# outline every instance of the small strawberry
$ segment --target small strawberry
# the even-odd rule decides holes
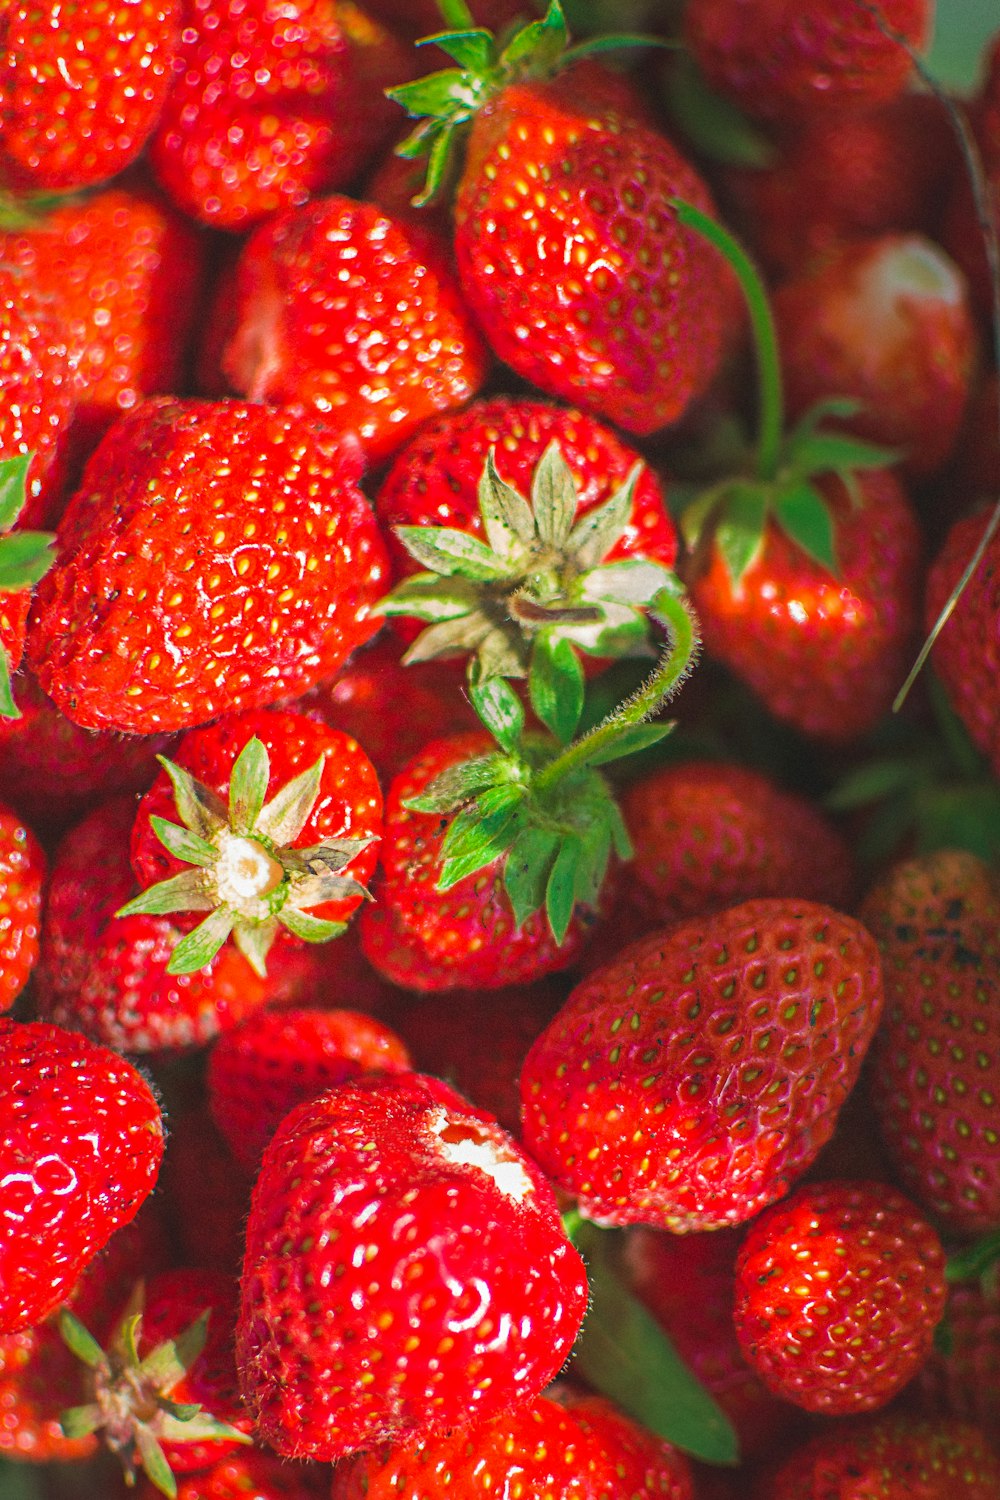
[[[251,404],[153,399],[118,421],[97,450],[59,528],[60,559],[37,598],[27,649],[40,683],[69,717],[85,727],[149,733],[185,727],[299,692],[333,672],[372,631],[369,613],[387,569],[384,549],[367,503],[357,487],[360,463],[357,451],[319,420]]]
[[[371,464],[386,459],[429,418],[464,405],[475,395],[485,378],[487,359],[442,248],[429,233],[382,215],[374,206],[331,195],[277,215],[254,231],[237,262],[232,333],[221,362],[234,389],[252,401],[302,403],[321,412],[342,431],[356,433]]]
[[[944,1253],[936,1233],[910,1202],[881,1183],[811,1183],[765,1211],[753,1224],[736,1260],[735,1325],[744,1355],[772,1391],[806,1409],[833,1415],[857,1414],[886,1404],[914,1375],[927,1358],[945,1304]]]
[[[93,186],[116,175],[139,155],[156,122],[170,83],[172,56],[180,28],[181,0],[72,0],[71,5],[44,0],[41,5],[13,0],[5,8],[1,35],[3,116],[0,128],[0,187],[17,192],[64,192]]]
[[[211,1115],[239,1164],[250,1174],[256,1173],[262,1153],[282,1120],[296,1106],[343,1082],[371,1073],[397,1073],[410,1070],[409,1054],[402,1040],[387,1026],[362,1012],[297,1008],[261,1012],[220,1038],[211,1051],[206,1078]]]
[[[38,958],[43,886],[46,872],[46,858],[33,832],[25,826],[12,809],[0,803],[0,1010],[8,1010],[27,982]]]
[[[163,1152],[163,1126],[156,1101],[145,1079],[119,1055],[54,1025],[0,1020],[0,1055],[5,1086],[0,1105],[0,1213],[5,1229],[0,1248],[0,1332],[11,1333],[39,1322],[64,1300],[78,1277],[119,1227],[130,1222],[154,1185]]]
[[[974,1426],[957,1422],[920,1422],[901,1415],[858,1420],[820,1433],[764,1477],[753,1491],[754,1500],[994,1500],[1000,1492],[1000,1460],[990,1449],[984,1435]]]
[[[268,1146],[255,1188],[248,1227],[237,1350],[244,1393],[263,1439],[283,1455],[335,1461],[381,1442],[422,1442],[533,1399],[561,1367],[583,1318],[587,1293],[582,1263],[564,1235],[553,1194],[542,1174],[495,1122],[437,1081],[414,1074],[345,1083],[292,1111]]]
[[[131,837],[131,862],[142,891],[116,915],[209,912],[176,948],[167,972],[188,974],[210,962],[230,936],[256,972],[265,977],[267,953],[281,930],[288,942],[324,942],[339,935],[364,895],[364,882],[374,870],[381,827],[381,794],[373,767],[355,740],[288,711],[258,710],[224,719],[182,737],[175,761],[161,760],[162,772],[140,803]]]
[[[642,1223],[683,1232],[741,1223],[784,1194],[831,1134],[840,1108],[854,1084],[882,1010],[882,988],[875,942],[859,923],[817,903],[774,898],[750,901],[711,917],[694,919],[641,940],[576,986],[563,1008],[533,1046],[521,1074],[524,1142],[562,1190],[576,1195],[583,1216],[608,1225]]]
[[[988,760],[995,775],[1000,775],[1000,716],[996,691],[1000,668],[1000,531],[993,533],[962,594],[936,639],[931,659],[950,702],[976,747]],[[928,574],[925,619],[930,630],[980,545],[986,523],[983,514],[973,514],[954,522]]]

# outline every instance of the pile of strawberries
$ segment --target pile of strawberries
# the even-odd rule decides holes
[[[919,62],[934,27],[933,0],[691,0],[633,5],[643,35],[607,36],[584,0],[7,0],[0,25],[0,1498],[154,1500],[530,1500],[1000,1500],[1000,510],[1000,30],[970,100],[948,100]]]

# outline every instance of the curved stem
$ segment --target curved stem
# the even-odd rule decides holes
[[[682,224],[693,229],[721,252],[737,276],[746,301],[753,329],[759,381],[759,426],[757,448],[757,477],[765,481],[774,479],[777,472],[783,425],[783,399],[781,370],[775,326],[767,294],[756,268],[737,240],[717,222],[688,202],[676,198],[671,200]]]
[[[650,607],[650,613],[666,627],[670,638],[659,664],[634,695],[581,738],[575,741],[538,773],[533,790],[543,795],[558,782],[592,759],[596,751],[614,742],[623,729],[651,718],[686,678],[694,664],[700,642],[696,618],[685,597],[668,589],[661,589]]]

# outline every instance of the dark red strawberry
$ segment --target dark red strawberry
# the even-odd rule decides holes
[[[76,403],[75,369],[66,336],[41,289],[36,296],[26,291],[23,277],[13,266],[0,266],[0,449],[7,460],[17,456],[30,459],[26,480],[25,504],[19,519],[24,526],[44,525],[56,517],[67,478],[68,434]]]
[[[920,1422],[901,1415],[855,1421],[820,1433],[774,1469],[764,1475],[753,1491],[753,1500],[993,1500],[1000,1491],[1000,1462],[977,1427],[957,1422]]]
[[[995,774],[1000,776],[1000,714],[995,687],[1000,677],[1000,531],[995,532],[935,643],[932,660],[952,705],[979,751],[987,758]],[[953,524],[928,574],[925,619],[929,630],[936,622],[984,536],[988,518],[982,513],[964,517]]]
[[[565,1237],[553,1194],[542,1174],[488,1114],[478,1111],[437,1080],[413,1074],[346,1082],[288,1115],[266,1152],[253,1195],[244,1267],[237,1357],[245,1394],[262,1438],[284,1456],[336,1460],[381,1442],[423,1442],[533,1399],[561,1367],[583,1318],[587,1293],[582,1263]]]
[[[46,872],[46,859],[36,837],[11,808],[0,803],[0,1010],[8,1010],[27,982],[38,958],[43,886]]]

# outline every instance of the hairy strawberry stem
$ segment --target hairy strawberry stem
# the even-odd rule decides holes
[[[776,331],[768,297],[758,272],[749,257],[735,238],[716,221],[685,200],[673,198],[672,203],[682,224],[693,229],[721,252],[737,276],[746,301],[754,333],[754,341],[759,379],[759,428],[756,455],[757,478],[770,482],[777,476],[783,433],[783,386]]]

